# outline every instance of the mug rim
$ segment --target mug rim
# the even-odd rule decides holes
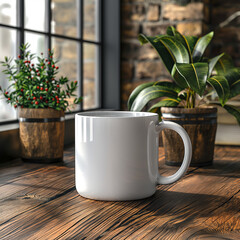
[[[157,116],[159,115],[157,113],[143,112],[124,111],[112,111],[106,110],[108,111],[102,110],[104,111],[98,110],[95,111],[91,111],[81,112],[74,115],[77,117],[81,117],[98,118],[102,118],[100,119],[106,118],[117,119],[121,118],[125,119],[136,118],[143,118]],[[113,115],[114,113],[115,115],[115,116]]]

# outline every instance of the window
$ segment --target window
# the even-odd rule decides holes
[[[47,48],[53,48],[55,53],[55,58],[59,59],[60,75],[66,75],[71,81],[78,80],[79,84],[78,95],[85,97],[80,106],[74,107],[71,111],[76,111],[101,108],[102,106],[101,94],[102,90],[102,44],[102,0],[5,0],[0,0],[0,62],[6,56],[11,56],[15,58],[19,53],[19,46],[24,43],[29,42],[31,51],[38,54],[42,53],[47,53]],[[0,99],[0,123],[7,122],[17,119],[16,110],[11,106],[5,102],[5,99]],[[0,65],[0,84],[3,88],[7,87],[8,82],[5,75],[2,72],[3,68]]]

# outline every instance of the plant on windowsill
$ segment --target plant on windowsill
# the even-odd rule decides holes
[[[64,112],[69,106],[67,99],[73,97],[77,86],[77,81],[69,83],[68,77],[60,77],[58,80],[56,76],[60,68],[56,65],[57,61],[53,58],[54,52],[49,49],[46,58],[41,52],[41,56],[37,56],[29,51],[29,43],[20,47],[21,53],[16,59],[5,57],[5,61],[1,62],[2,66],[6,69],[2,72],[8,76],[8,79],[11,83],[8,89],[0,89],[2,94],[6,99],[8,103],[18,109],[19,119],[19,123],[20,139],[22,151],[21,155],[23,160],[41,162],[52,162],[61,161],[63,156],[64,132]],[[74,98],[74,104],[80,104],[81,98]]]
[[[158,53],[174,81],[170,82],[166,81],[150,82],[142,84],[135,88],[131,94],[128,101],[128,109],[134,111],[142,111],[148,103],[152,106],[147,110],[153,112],[158,112],[163,120],[172,120],[182,125],[188,133],[192,142],[193,148],[192,166],[200,166],[212,164],[216,131],[216,115],[217,109],[213,107],[206,107],[213,104],[210,99],[213,94],[217,94],[218,100],[215,104],[221,106],[234,116],[240,125],[240,111],[236,107],[226,104],[228,100],[240,94],[240,69],[235,67],[230,56],[223,53],[213,58],[209,59],[203,56],[205,50],[215,34],[211,32],[200,38],[193,36],[185,36],[181,34],[173,27],[168,27],[166,35],[158,35],[154,37],[149,37],[142,34],[139,35],[139,40],[141,44],[150,43]],[[164,130],[163,135],[163,141],[165,152],[167,165],[179,165],[182,157],[183,148],[181,144],[177,135],[168,130]],[[152,104],[152,100],[158,101]]]

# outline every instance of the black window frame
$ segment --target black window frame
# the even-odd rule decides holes
[[[79,52],[80,61],[79,62],[79,69],[80,95],[83,96],[83,43],[87,43],[97,45],[99,49],[98,62],[99,100],[99,107],[87,110],[83,110],[83,101],[80,106],[80,110],[70,112],[66,112],[66,114],[74,114],[78,112],[93,110],[105,109],[120,110],[120,0],[99,0],[99,5],[98,14],[99,18],[98,27],[99,31],[98,41],[87,40],[83,39],[83,19],[84,15],[83,10],[83,0],[79,0],[79,8],[80,10],[78,19],[80,27],[78,37],[72,37],[51,33],[51,18],[52,20],[51,0],[45,0],[47,16],[48,16],[46,21],[48,24],[46,31],[40,31],[29,29],[24,27],[24,0],[17,0],[18,21],[17,26],[8,25],[0,23],[0,27],[17,30],[17,45],[19,46],[24,43],[24,36],[25,32],[28,32],[47,36],[47,48],[51,48],[51,38],[56,37],[68,40],[72,40],[78,42],[80,47]],[[14,120],[0,121],[0,125],[15,123],[17,123],[18,119]]]

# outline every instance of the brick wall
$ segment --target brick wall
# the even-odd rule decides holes
[[[176,1],[166,0],[124,0],[122,3],[122,63],[121,67],[122,73],[122,109],[126,109],[126,102],[132,90],[141,83],[148,81],[152,81],[171,78],[157,55],[150,45],[140,46],[137,37],[139,33],[155,36],[153,35],[165,33],[166,28],[170,25],[175,26],[181,33],[189,35],[200,35],[214,29],[215,34],[214,38],[208,50],[209,56],[215,56],[220,53],[225,52],[231,55],[236,65],[240,67],[240,15],[223,27],[219,25],[230,16],[240,10],[240,0],[208,0],[200,1],[180,0]]]
[[[122,80],[122,109],[126,109],[126,102],[132,90],[141,83],[149,81],[153,81],[163,79],[171,79],[171,77],[160,59],[154,49],[153,49],[147,44],[142,47],[137,39],[139,33],[143,33],[152,36],[165,33],[167,27],[171,25],[175,26],[177,30],[184,34],[195,35],[201,35],[206,28],[206,24],[204,23],[204,19],[207,14],[204,3],[201,1],[192,1],[186,0],[182,1],[152,0],[124,0],[121,7],[122,15],[121,38],[122,48],[121,64]]]
[[[240,16],[237,17],[232,21],[223,27],[219,25],[230,16],[236,12],[240,11],[240,0],[211,0],[210,16],[209,23],[211,27],[215,31],[215,35],[211,50],[211,55],[215,55],[220,52],[225,52],[231,55],[236,65],[240,66]]]

